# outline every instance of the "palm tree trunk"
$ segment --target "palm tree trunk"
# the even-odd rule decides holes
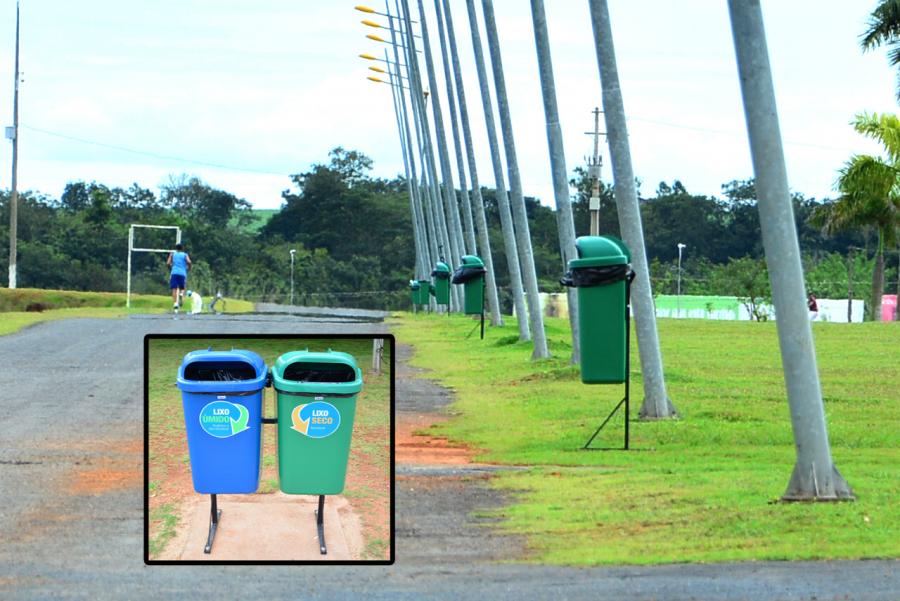
[[[884,288],[885,275],[884,272],[884,251],[883,236],[881,231],[879,231],[875,259],[875,264],[873,272],[872,293],[872,309],[871,313],[873,321],[882,321],[881,307],[882,303],[882,295]]]

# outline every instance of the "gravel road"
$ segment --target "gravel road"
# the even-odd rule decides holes
[[[857,599],[894,601],[900,598],[900,561],[672,565],[656,567],[576,568],[493,563],[477,552],[445,558],[437,545],[446,543],[450,550],[476,546],[480,539],[466,522],[465,511],[427,507],[410,500],[416,491],[402,491],[398,480],[396,565],[392,566],[147,566],[143,565],[142,420],[142,337],[148,333],[258,334],[263,333],[383,333],[387,328],[375,315],[265,315],[183,317],[139,316],[118,320],[80,319],[43,323],[0,339],[0,569],[0,599],[127,599],[183,597],[193,599],[420,599],[619,599],[806,600]],[[489,506],[497,500],[487,493],[464,503]],[[426,538],[444,534],[446,541],[430,546]],[[443,498],[447,508],[453,505],[452,495]],[[490,556],[503,550],[494,544]]]

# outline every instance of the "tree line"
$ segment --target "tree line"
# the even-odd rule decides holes
[[[407,284],[414,271],[414,247],[406,181],[401,177],[389,179],[371,177],[372,160],[361,152],[335,148],[324,163],[314,164],[308,171],[291,176],[292,188],[283,192],[283,206],[260,228],[248,201],[189,176],[172,177],[155,193],[136,184],[124,189],[83,181],[69,183],[58,199],[35,191],[19,195],[19,285],[25,287],[107,291],[124,291],[129,224],[178,225],[195,265],[188,284],[206,294],[218,291],[243,299],[287,302],[290,292],[290,250],[296,250],[294,267],[295,303],[400,308],[407,304]],[[678,181],[659,183],[653,195],[641,199],[641,211],[655,294],[675,293],[679,242],[686,245],[681,266],[681,293],[743,296],[768,293],[753,180],[733,181],[723,185],[721,198],[692,194]],[[793,200],[801,248],[804,252],[808,288],[820,297],[863,297],[871,278],[878,235],[872,228],[835,230],[826,235],[815,216],[823,203],[796,193]],[[562,291],[558,281],[562,273],[555,212],[532,196],[525,199],[541,291]],[[131,288],[138,293],[165,293],[167,278],[164,254],[134,253]],[[504,309],[512,310],[495,189],[483,188],[488,226]],[[581,236],[589,231],[590,181],[584,169],[577,168],[572,180],[575,229]],[[612,186],[604,184],[601,188],[600,233],[619,236]],[[149,231],[135,245],[168,248],[174,243],[171,233]],[[897,262],[888,260],[886,292],[897,291]],[[9,193],[0,193],[0,219],[8,222]]]

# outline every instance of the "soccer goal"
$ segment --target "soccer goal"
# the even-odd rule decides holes
[[[175,230],[175,244],[181,243],[181,232],[180,227],[176,226],[153,225],[137,224],[131,224],[129,229],[128,242],[127,273],[127,280],[126,307],[130,308],[131,290],[132,253],[137,252],[152,252],[167,253],[174,252],[174,248],[170,249],[149,248],[137,247],[134,244],[135,228],[143,228],[159,230]]]

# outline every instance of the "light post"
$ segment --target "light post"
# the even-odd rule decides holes
[[[294,268],[296,249],[290,249],[291,268],[291,272],[290,279],[291,283],[290,298],[290,303],[293,307],[294,303]]]
[[[680,300],[681,292],[682,262],[682,253],[684,248],[686,248],[686,244],[680,243],[677,244],[678,252],[678,261],[677,284],[677,306],[676,315],[680,318]]]

